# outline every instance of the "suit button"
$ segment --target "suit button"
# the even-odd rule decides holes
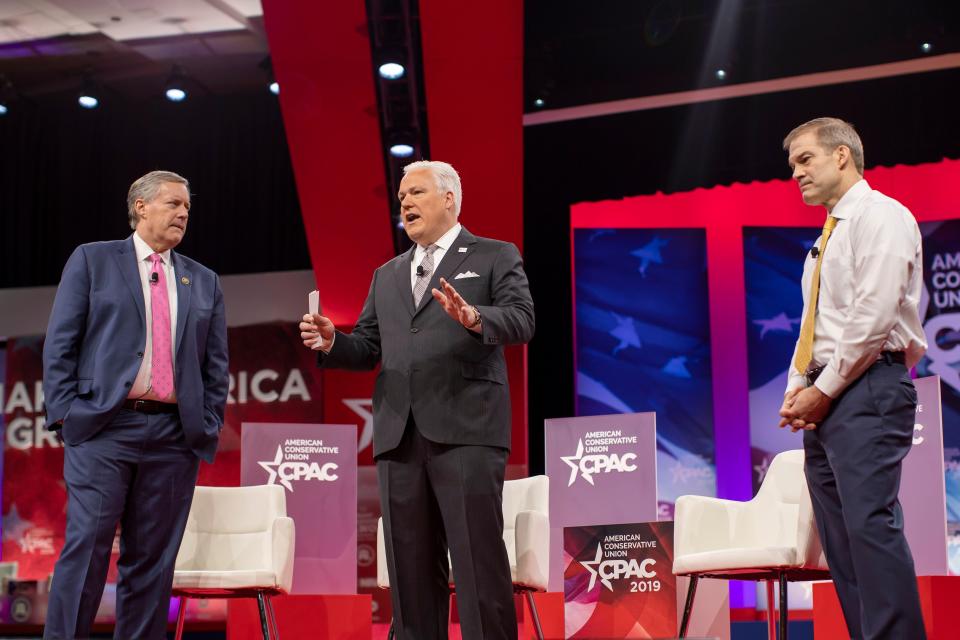
[[[142,353],[144,352],[138,352],[137,355],[138,358],[142,358],[144,354]]]
[[[127,388],[131,387],[132,382],[125,382],[124,384]]]
[[[419,329],[420,328],[414,327],[413,326],[410,330],[411,333],[418,333]]]

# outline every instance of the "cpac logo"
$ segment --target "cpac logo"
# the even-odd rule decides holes
[[[292,482],[303,480],[336,481],[339,477],[334,473],[338,468],[337,463],[329,462],[322,465],[316,462],[295,461],[284,462],[282,446],[278,445],[276,456],[273,461],[258,461],[258,465],[268,472],[270,476],[267,484],[274,485],[277,481],[289,491],[293,492]]]
[[[656,578],[657,573],[651,567],[657,563],[655,559],[649,558],[639,562],[635,558],[625,559],[614,559],[604,561],[602,557],[602,544],[598,543],[595,559],[591,561],[581,561],[581,563],[591,574],[588,588],[590,592],[595,587],[597,579],[609,590],[613,592],[612,580]]]
[[[561,456],[562,461],[572,469],[567,486],[572,486],[578,474],[590,484],[594,485],[593,475],[601,473],[621,472],[632,472],[638,470],[634,462],[637,458],[636,454],[629,452],[622,455],[614,454],[592,454],[584,455],[584,447],[582,438],[578,441],[577,454],[570,456]]]

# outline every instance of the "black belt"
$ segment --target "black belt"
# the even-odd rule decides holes
[[[890,365],[895,363],[905,365],[906,360],[904,351],[883,351],[878,358],[878,362],[883,360],[886,364]],[[820,366],[812,369],[808,369],[805,375],[808,386],[812,386],[818,378],[825,368],[825,366]]]
[[[124,401],[122,407],[126,409],[146,414],[175,413],[178,411],[178,405],[174,403],[167,403],[150,400],[135,400],[129,399]]]

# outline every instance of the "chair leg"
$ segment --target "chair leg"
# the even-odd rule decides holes
[[[697,586],[699,578],[697,575],[692,575],[688,586],[685,604],[678,637],[685,638],[687,632],[695,596]]]
[[[182,640],[185,616],[187,605],[187,600],[185,596],[179,596],[179,603],[177,623],[175,638],[175,640]]]
[[[531,591],[525,591],[527,602],[531,612],[531,616],[534,622],[535,632],[537,640],[544,640],[544,637],[536,605]]]
[[[267,621],[265,601],[264,595],[262,591],[257,591],[257,598],[262,634],[264,640],[270,640],[270,636]]]
[[[786,574],[782,572],[779,577],[780,587],[779,625],[780,627],[780,640],[787,640],[789,616],[788,615],[788,582]]]
[[[274,635],[274,640],[280,640],[279,628],[277,623],[272,601],[272,596],[267,595],[266,598],[266,606],[270,627]]]
[[[775,594],[773,580],[766,580],[765,582],[767,599],[767,618],[768,640],[777,640],[776,633],[775,602]]]
[[[387,636],[387,640],[394,640],[395,635],[394,624],[393,620],[391,619],[390,625],[389,627]]]

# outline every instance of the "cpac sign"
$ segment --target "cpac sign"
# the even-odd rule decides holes
[[[582,438],[578,442],[577,453],[571,456],[561,456],[562,461],[570,467],[571,471],[567,486],[572,486],[578,474],[590,484],[594,485],[593,475],[597,474],[632,472],[637,470],[636,460],[637,456],[633,451],[620,454],[614,453],[585,453],[584,442]]]
[[[597,579],[609,590],[613,591],[612,581],[634,579],[640,580],[656,578],[657,574],[653,567],[656,563],[656,559],[650,558],[639,561],[635,558],[624,558],[603,560],[603,553],[602,544],[598,544],[595,559],[591,561],[581,561],[581,565],[591,573],[588,591],[592,590],[595,586]]]
[[[273,461],[258,461],[258,465],[269,473],[269,479],[267,484],[275,484],[277,481],[289,491],[293,492],[293,482],[314,480],[321,481],[336,481],[340,477],[335,473],[339,467],[335,462],[327,462],[321,465],[319,462],[302,460],[296,461],[284,461],[284,445],[278,445],[276,455]],[[329,449],[336,449],[336,447],[325,447]],[[322,444],[317,447],[310,448],[322,448]]]

